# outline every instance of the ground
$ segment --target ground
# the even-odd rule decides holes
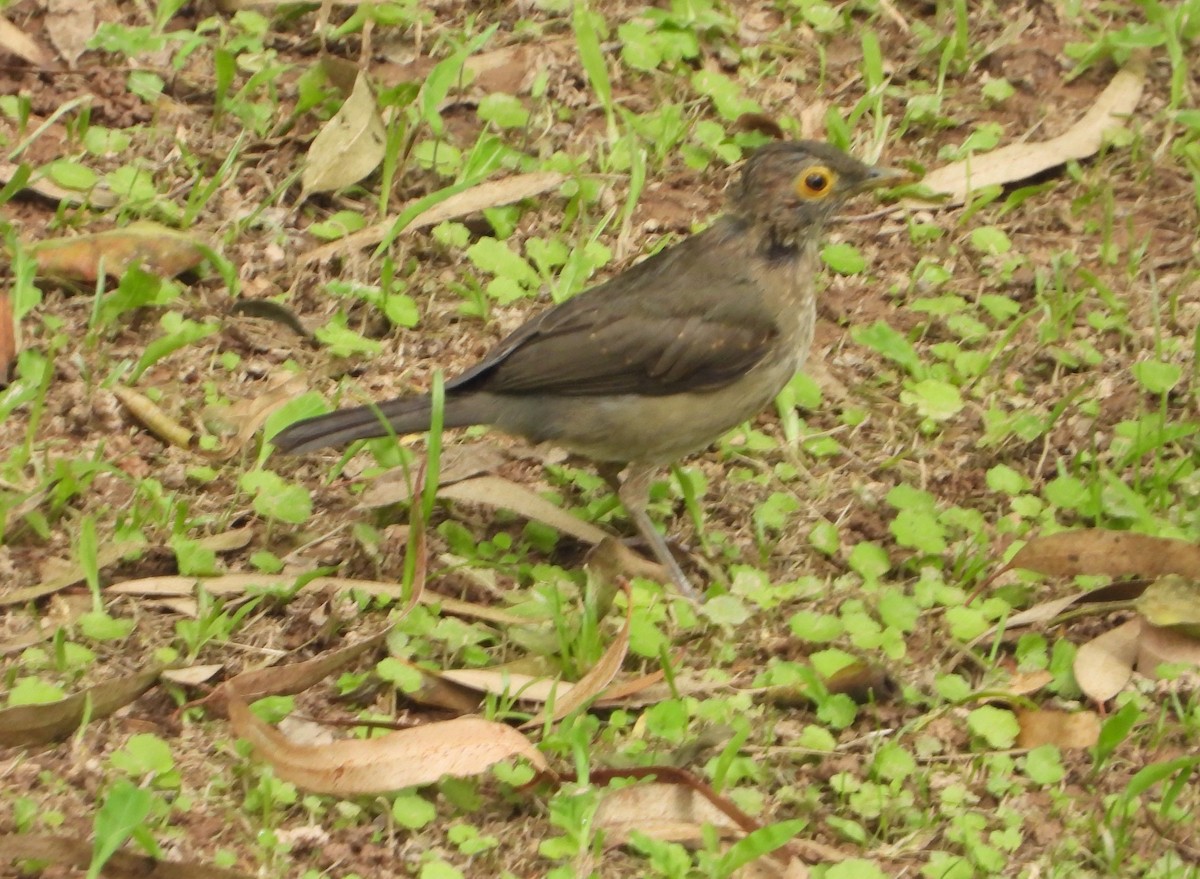
[[[444,719],[385,656],[437,669],[482,668],[537,657],[541,668],[580,679],[635,607],[621,680],[666,669],[678,686],[529,732],[557,773],[670,764],[694,772],[759,822],[785,828],[814,876],[1196,876],[1195,791],[1187,786],[1200,708],[1187,671],[1160,681],[1138,674],[1107,699],[1087,699],[1072,672],[1077,647],[1137,615],[1128,607],[991,634],[1014,611],[1106,582],[997,571],[1025,540],[1093,526],[1192,542],[1200,538],[1196,351],[1200,350],[1200,74],[1187,62],[1200,27],[1199,3],[723,2],[461,4],[71,3],[20,0],[0,12],[47,52],[39,65],[6,53],[0,103],[5,160],[78,193],[103,180],[114,197],[83,204],[15,186],[0,196],[18,357],[0,402],[0,639],[6,706],[45,703],[159,664],[214,667],[191,683],[161,681],[117,711],[0,756],[0,832],[104,838],[100,804],[150,791],[143,823],[162,857],[266,876],[730,875],[715,838],[611,846],[617,833],[592,819],[607,786],[574,782],[524,789],[501,777],[426,785],[388,796],[327,797],[279,780],[212,706],[185,706],[243,670],[306,659],[380,629],[399,603],[331,589],[168,597],[104,591],[152,576],[319,573],[400,585],[413,526],[426,529],[427,594],[520,614],[538,624],[512,626],[428,602],[401,619],[384,648],[263,712],[322,721]],[[588,544],[489,503],[442,499],[424,525],[403,501],[370,502],[381,470],[426,459],[425,436],[378,442],[352,456],[261,454],[262,438],[303,413],[419,390],[468,366],[528,316],[709,223],[742,158],[780,126],[785,136],[830,139],[860,157],[921,173],[1010,144],[1067,134],[1141,48],[1144,89],[1133,112],[1094,149],[953,206],[861,197],[829,231],[815,344],[807,368],[776,406],[655,485],[651,510],[711,599],[699,610],[641,577],[600,621],[583,570]],[[474,428],[445,435],[447,470],[452,452],[622,538],[635,533],[615,498],[586,463]],[[150,220],[183,234],[149,233],[144,266],[199,245],[207,257],[164,286],[137,268],[108,284],[50,267],[36,246]],[[342,230],[392,220],[414,201],[460,183],[482,187],[486,208],[399,233],[387,248],[336,244]],[[352,181],[335,178],[372,149],[362,113],[324,148],[313,140],[349,94],[356,70],[368,73],[385,122],[383,156]],[[1030,713],[1054,710],[1101,721],[1083,748],[1061,734],[1026,739]],[[487,196],[488,181],[549,171],[562,175],[515,204]],[[493,697],[480,712],[512,724],[538,709]],[[846,662],[874,686],[839,690]],[[0,721],[11,745],[25,728],[10,710]],[[191,435],[169,440],[163,416]]]

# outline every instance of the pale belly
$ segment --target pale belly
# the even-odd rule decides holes
[[[759,367],[738,382],[715,391],[656,397],[625,395],[606,397],[554,397],[540,403],[505,407],[505,416],[494,422],[500,429],[538,441],[547,441],[593,460],[621,462],[635,461],[664,465],[706,447],[724,433],[764,410],[792,377],[799,365],[799,357]]]

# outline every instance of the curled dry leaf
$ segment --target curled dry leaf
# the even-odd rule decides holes
[[[17,861],[33,861],[84,872],[93,861],[93,841],[73,836],[22,834],[0,835],[0,874],[9,875],[5,870]],[[249,875],[241,872],[195,862],[162,860],[118,850],[104,864],[102,875],[107,879],[252,879]]]
[[[628,652],[634,603],[629,585],[625,583],[627,610],[625,623],[620,633],[607,648],[599,660],[568,692],[558,694],[553,703],[548,703],[540,714],[523,724],[521,728],[531,728],[555,722],[569,715],[600,695],[611,683],[620,669]]]
[[[111,391],[136,420],[158,437],[169,444],[186,449],[191,447],[193,436],[192,432],[166,414],[157,404],[139,392],[127,387],[116,386]]]
[[[1143,624],[1141,619],[1135,618],[1101,635],[1078,648],[1073,665],[1074,676],[1084,694],[1097,702],[1104,702],[1120,693],[1132,676],[1134,666],[1138,653],[1138,645]]]
[[[41,275],[95,284],[101,272],[110,277],[118,277],[135,263],[146,271],[164,278],[174,277],[199,266],[205,256],[205,248],[189,235],[149,221],[138,221],[124,228],[70,238],[41,242],[32,248]]]
[[[57,741],[73,733],[84,720],[93,721],[107,716],[136,699],[157,681],[161,669],[153,668],[135,674],[100,683],[63,699],[48,703],[16,706],[0,710],[0,746],[11,747],[41,744]]]
[[[274,695],[291,695],[304,691],[345,666],[361,655],[380,646],[391,629],[390,625],[382,631],[348,646],[324,653],[309,660],[278,666],[255,669],[241,673],[226,681],[203,701],[219,712],[233,700],[250,701]]]
[[[986,153],[979,153],[931,172],[921,181],[928,190],[949,196],[939,206],[962,205],[972,192],[991,186],[1021,181],[1071,160],[1087,158],[1099,151],[1108,133],[1124,125],[1124,118],[1136,109],[1145,85],[1145,63],[1135,58],[1119,71],[1083,117],[1063,134],[1045,141],[1012,144]],[[904,204],[908,207],[929,207],[929,203],[916,199],[907,199]]]
[[[1200,546],[1183,540],[1102,529],[1083,529],[1034,538],[1019,550],[1006,567],[1028,569],[1051,576],[1067,577],[1081,575],[1134,576],[1156,578],[1171,574],[1200,579]]]
[[[302,176],[302,200],[312,193],[334,191],[358,182],[374,171],[383,160],[386,146],[386,132],[366,75],[360,72],[350,95],[339,110],[323,127],[311,144]]]
[[[1077,605],[1105,605],[1115,602],[1127,602],[1131,608],[1132,603],[1144,590],[1147,584],[1143,581],[1120,581],[1100,588],[1055,599],[1041,603],[1011,616],[1003,624],[1007,631],[1031,625],[1051,622],[1071,608]],[[973,644],[989,639],[999,630],[1000,626],[994,626],[974,640]]]
[[[1066,711],[1017,709],[1016,714],[1019,726],[1017,747],[1031,749],[1048,743],[1063,749],[1083,749],[1093,747],[1098,740],[1101,724],[1100,716],[1094,711]]]
[[[161,674],[161,679],[183,686],[197,686],[213,678],[225,667],[221,664],[207,664],[164,670]]]
[[[329,745],[297,745],[253,715],[244,702],[233,698],[228,704],[230,720],[237,735],[250,741],[259,757],[269,763],[279,777],[307,791],[345,797],[377,794],[414,786],[430,784],[445,776],[470,777],[484,773],[493,764],[516,757],[523,757],[539,770],[547,769],[546,761],[527,738],[511,727],[476,717],[463,717],[399,731],[368,740],[344,739]]]
[[[511,204],[557,188],[566,180],[561,173],[541,171],[487,181],[452,195],[417,215],[403,230],[409,232],[430,227],[489,208]],[[403,212],[315,249],[302,256],[304,263],[320,263],[349,252],[375,246],[385,239]]]

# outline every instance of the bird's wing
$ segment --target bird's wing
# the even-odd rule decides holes
[[[734,260],[722,260],[705,247],[702,234],[649,259],[630,270],[544,313],[510,335],[485,359],[446,387],[506,394],[556,394],[583,396],[631,393],[652,396],[717,389],[739,378],[770,351],[780,334],[773,317],[764,311],[754,277]]]

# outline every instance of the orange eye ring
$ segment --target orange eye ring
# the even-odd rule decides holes
[[[825,165],[816,165],[805,169],[795,182],[795,191],[802,197],[808,199],[820,199],[825,197],[833,191],[836,178],[836,173]]]

